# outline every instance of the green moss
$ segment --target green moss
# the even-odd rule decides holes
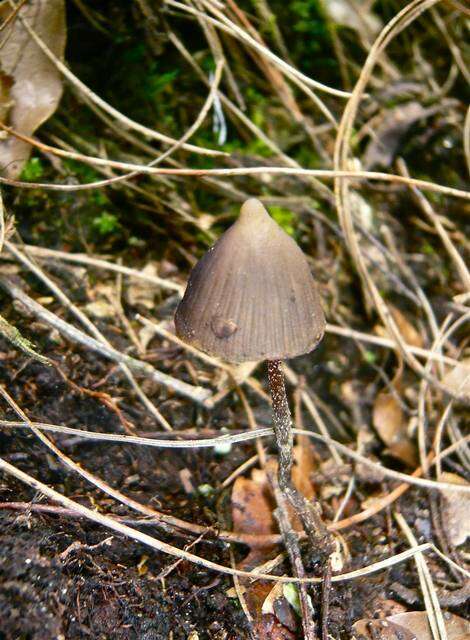
[[[42,177],[44,173],[44,168],[41,159],[37,157],[33,157],[28,160],[23,168],[20,178],[22,181],[31,182],[36,182]]]
[[[373,364],[375,363],[377,359],[377,355],[373,352],[369,350],[365,350],[363,356],[364,360],[369,364]]]
[[[102,176],[94,169],[90,166],[81,162],[69,159],[64,159],[63,162],[64,167],[68,170],[70,174],[76,176],[78,180],[82,183],[89,182],[94,182],[102,179]],[[91,193],[98,193],[95,191]]]
[[[286,41],[290,43],[289,48],[293,58],[299,62],[299,66],[305,71],[313,75],[321,81],[326,81],[329,77],[329,84],[339,81],[339,77],[333,77],[338,75],[338,65],[334,53],[331,37],[331,27],[320,0],[294,0],[288,3],[281,3],[277,0],[271,7],[278,17],[279,23],[283,25]]]
[[[295,237],[296,233],[295,224],[295,215],[289,210],[279,206],[270,206],[269,210],[272,217],[283,229],[287,233],[293,237]]]
[[[100,215],[94,218],[92,222],[93,227],[102,235],[106,235],[111,233],[117,230],[120,225],[117,216],[106,211],[103,211]]]
[[[429,242],[426,241],[422,243],[421,249],[422,253],[426,254],[427,255],[432,255],[435,253],[435,249],[434,248]]]

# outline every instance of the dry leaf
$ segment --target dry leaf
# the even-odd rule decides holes
[[[416,450],[408,435],[407,422],[403,409],[397,396],[401,393],[401,367],[391,383],[396,393],[385,391],[380,392],[375,399],[372,418],[374,427],[379,435],[382,441],[387,445],[388,453],[410,466],[414,467],[417,461]]]
[[[390,311],[393,318],[398,327],[399,330],[407,344],[417,347],[423,347],[424,344],[422,334],[418,332],[415,328],[402,312],[392,305],[389,305]]]
[[[133,306],[141,305],[147,309],[152,310],[155,305],[155,297],[158,291],[158,289],[153,283],[139,278],[131,277],[130,280],[126,295],[128,303]],[[156,277],[158,274],[156,263],[150,262],[143,268],[142,273],[148,276]]]
[[[467,358],[446,373],[442,380],[442,384],[451,392],[460,396],[465,396],[470,398],[470,359]]]
[[[391,623],[388,619],[363,619],[356,622],[353,626],[353,640],[418,640],[414,634],[405,628],[395,623]]]
[[[396,614],[380,620],[374,619],[369,620],[363,619],[356,622],[353,626],[354,640],[434,640],[428,622],[427,613],[423,611]],[[458,616],[447,613],[443,613],[448,640],[470,640],[470,623]]]
[[[55,112],[62,94],[62,83],[60,73],[32,39],[17,16],[11,26],[3,32],[0,53],[1,112],[3,121],[22,134],[29,136]],[[65,7],[63,0],[31,0],[18,12],[59,59],[63,59],[66,39]],[[6,175],[11,178],[18,177],[31,152],[31,145],[10,136],[0,142],[0,163]],[[12,9],[8,1],[0,3],[0,17],[2,21],[11,13]]]
[[[406,343],[412,346],[422,348],[424,344],[423,338],[422,336],[404,315],[404,314],[391,304],[389,304],[389,310],[396,324]],[[379,335],[387,338],[391,337],[384,327],[377,325],[375,328],[375,332]]]
[[[265,473],[257,469],[251,480],[240,476],[235,481],[232,492],[232,512],[233,528],[235,532],[261,535],[274,533],[276,529],[273,513],[273,505],[270,498],[269,485]],[[247,557],[240,563],[240,567],[246,568],[255,566],[264,561],[270,556],[273,546],[268,547],[253,547]]]
[[[381,392],[377,396],[374,404],[373,413],[373,425],[386,445],[392,445],[398,436],[403,432],[405,421],[402,407],[393,393]]]
[[[264,601],[262,608],[263,615],[270,614],[274,614],[281,624],[294,633],[298,627],[298,623],[296,616],[301,617],[301,612],[299,594],[297,585],[290,583],[276,583]],[[311,602],[310,596],[308,596],[309,602],[313,611],[313,606]]]
[[[294,465],[292,469],[292,478],[294,486],[309,500],[315,498],[315,490],[310,479],[313,473],[317,470],[318,466],[315,459],[314,448],[307,436],[300,436],[298,439],[298,444],[293,448]]]
[[[367,8],[368,3],[356,0],[324,0],[324,6],[331,20],[338,24],[355,30],[361,33],[366,33],[374,34],[381,30],[382,24],[381,20]]]
[[[272,583],[264,581],[252,582],[241,578],[240,584],[244,590],[243,595],[247,607],[254,620],[253,627],[254,637],[267,640],[285,640],[293,638],[292,632],[297,624],[291,608],[286,599],[284,590],[280,584],[273,587]],[[232,518],[234,532],[241,533],[267,535],[277,532],[277,526],[273,515],[274,501],[265,471],[260,469],[252,469],[251,478],[237,477],[232,492]],[[307,438],[299,438],[299,444],[295,447],[296,471],[293,475],[296,479],[296,486],[308,497],[314,497],[314,490],[308,478],[316,467],[313,448]],[[246,570],[250,570],[272,558],[277,552],[276,545],[257,546],[251,548],[248,554],[237,566]],[[301,525],[293,511],[289,510],[291,522],[294,529],[302,529]]]
[[[397,614],[386,619],[399,625],[413,633],[417,640],[432,640],[432,635],[429,627],[427,615],[425,611],[412,612]],[[447,640],[470,640],[470,623],[462,618],[456,615],[445,612],[443,614],[447,636]]]
[[[101,299],[93,302],[88,303],[85,307],[86,311],[92,316],[99,319],[112,318],[116,313],[115,307],[111,304],[105,300]]]
[[[277,581],[274,585],[265,599],[262,606],[262,614],[274,614],[274,602],[278,599],[283,597],[283,583]]]
[[[398,105],[390,109],[385,110],[383,114],[382,120],[374,130],[374,135],[368,144],[365,153],[363,161],[364,169],[369,170],[375,166],[390,167],[396,154],[400,147],[402,141],[413,124],[423,118],[428,117],[436,112],[436,108],[426,108],[416,101],[411,101],[406,103]]]
[[[459,493],[455,491],[450,491],[442,490],[441,494],[443,499],[443,523],[450,541],[455,547],[463,544],[470,535],[470,495],[467,493]],[[440,478],[442,481],[454,484],[469,486],[465,480],[456,474],[449,472],[443,472]]]
[[[382,440],[387,446],[388,452],[396,458],[411,466],[415,466],[416,460],[416,450],[413,444],[409,439],[407,433],[407,425],[402,407],[393,393],[382,392],[378,394],[374,404],[373,413],[373,425]]]
[[[273,507],[269,485],[266,474],[263,470],[255,469],[252,473],[251,479],[240,477],[236,479],[232,492],[232,510],[233,530],[239,533],[258,534],[272,534],[277,530],[272,511]],[[277,622],[273,613],[263,613],[263,606],[272,591],[272,583],[264,581],[252,582],[241,578],[240,583],[244,591],[244,597],[246,605],[254,620],[253,632],[257,638],[268,640],[293,638],[289,630]],[[264,562],[275,555],[276,546],[254,546],[246,557],[236,566],[249,570]]]

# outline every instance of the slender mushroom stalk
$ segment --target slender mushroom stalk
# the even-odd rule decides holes
[[[292,486],[291,477],[293,438],[291,417],[285,389],[281,360],[311,352],[323,338],[325,321],[315,284],[306,258],[294,240],[281,229],[258,200],[250,199],[242,206],[239,218],[201,259],[192,270],[184,296],[177,309],[175,316],[176,331],[180,338],[205,352],[231,363],[267,360],[269,381],[273,407],[274,430],[279,454],[278,476],[279,486],[296,510],[309,537],[317,545],[327,534],[319,514],[319,506],[308,501]]]
[[[272,402],[274,433],[279,454],[278,473],[278,481],[280,489],[286,496],[298,515],[309,538],[317,551],[326,556],[331,553],[330,535],[322,520],[319,505],[309,501],[293,486],[291,473],[293,460],[293,444],[292,419],[286,392],[281,360],[268,360],[268,378]]]
[[[282,363],[280,360],[268,360],[268,377],[272,403],[274,429],[279,453],[279,466],[278,479],[281,490],[285,491],[291,482],[292,456],[293,443],[292,424],[292,420],[286,393]]]

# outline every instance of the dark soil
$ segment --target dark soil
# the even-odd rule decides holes
[[[52,638],[137,639],[190,638],[239,640],[250,637],[245,615],[230,591],[232,580],[184,561],[173,564],[175,560],[78,518],[35,511],[45,501],[18,482],[5,479],[0,487],[0,503],[25,502],[24,510],[0,509],[0,605],[1,637],[5,640],[48,640]],[[55,440],[78,463],[136,499],[184,519],[209,526],[227,524],[229,495],[215,494],[211,497],[185,493],[178,472],[186,468],[195,487],[208,483],[214,488],[251,453],[251,447],[234,447],[229,457],[219,457],[211,453],[187,453],[89,443],[63,436]],[[56,371],[20,358],[12,360],[4,352],[1,368],[2,379],[14,367],[17,371],[9,390],[24,407],[34,406],[34,419],[108,431],[122,432],[117,415],[99,401],[72,390]],[[397,582],[413,590],[418,584],[412,561],[363,579],[334,586],[330,595],[329,629],[334,638],[349,638],[351,625],[360,618],[385,615],[400,605],[390,586]],[[120,507],[69,472],[31,436],[21,429],[0,432],[0,452],[11,462],[83,504],[99,510],[135,518],[126,508]],[[386,512],[344,533],[345,543],[351,555],[350,568],[363,566],[403,550]],[[102,376],[109,366],[82,353],[65,355],[61,368],[77,383]],[[423,496],[415,495],[415,502],[408,497],[401,506],[419,519],[420,542],[430,538],[429,514]],[[227,547],[211,535],[191,549],[209,560],[229,565]],[[144,530],[167,542],[180,546],[193,540],[149,525]],[[130,421],[142,420],[141,427],[144,431],[146,418],[135,403],[123,412]],[[283,634],[265,637],[301,638],[297,619],[297,635],[273,618],[273,629],[283,629]],[[187,427],[182,415],[182,402],[172,399],[174,422]],[[358,489],[371,494],[387,487],[367,482]],[[114,385],[112,376],[106,387],[111,396],[126,393],[125,389]],[[227,407],[220,407],[215,422],[231,415]],[[315,586],[311,591],[318,612],[321,592]],[[233,415],[231,425],[244,426],[238,415]],[[239,548],[239,559],[247,552]]]

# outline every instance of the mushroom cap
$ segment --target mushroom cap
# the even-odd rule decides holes
[[[305,256],[294,240],[281,229],[258,200],[250,199],[243,204],[239,218],[201,259],[192,270],[184,296],[176,311],[175,322],[177,335],[187,343],[209,354],[234,363],[250,361],[286,359],[312,351],[323,337],[325,321],[315,283]]]

